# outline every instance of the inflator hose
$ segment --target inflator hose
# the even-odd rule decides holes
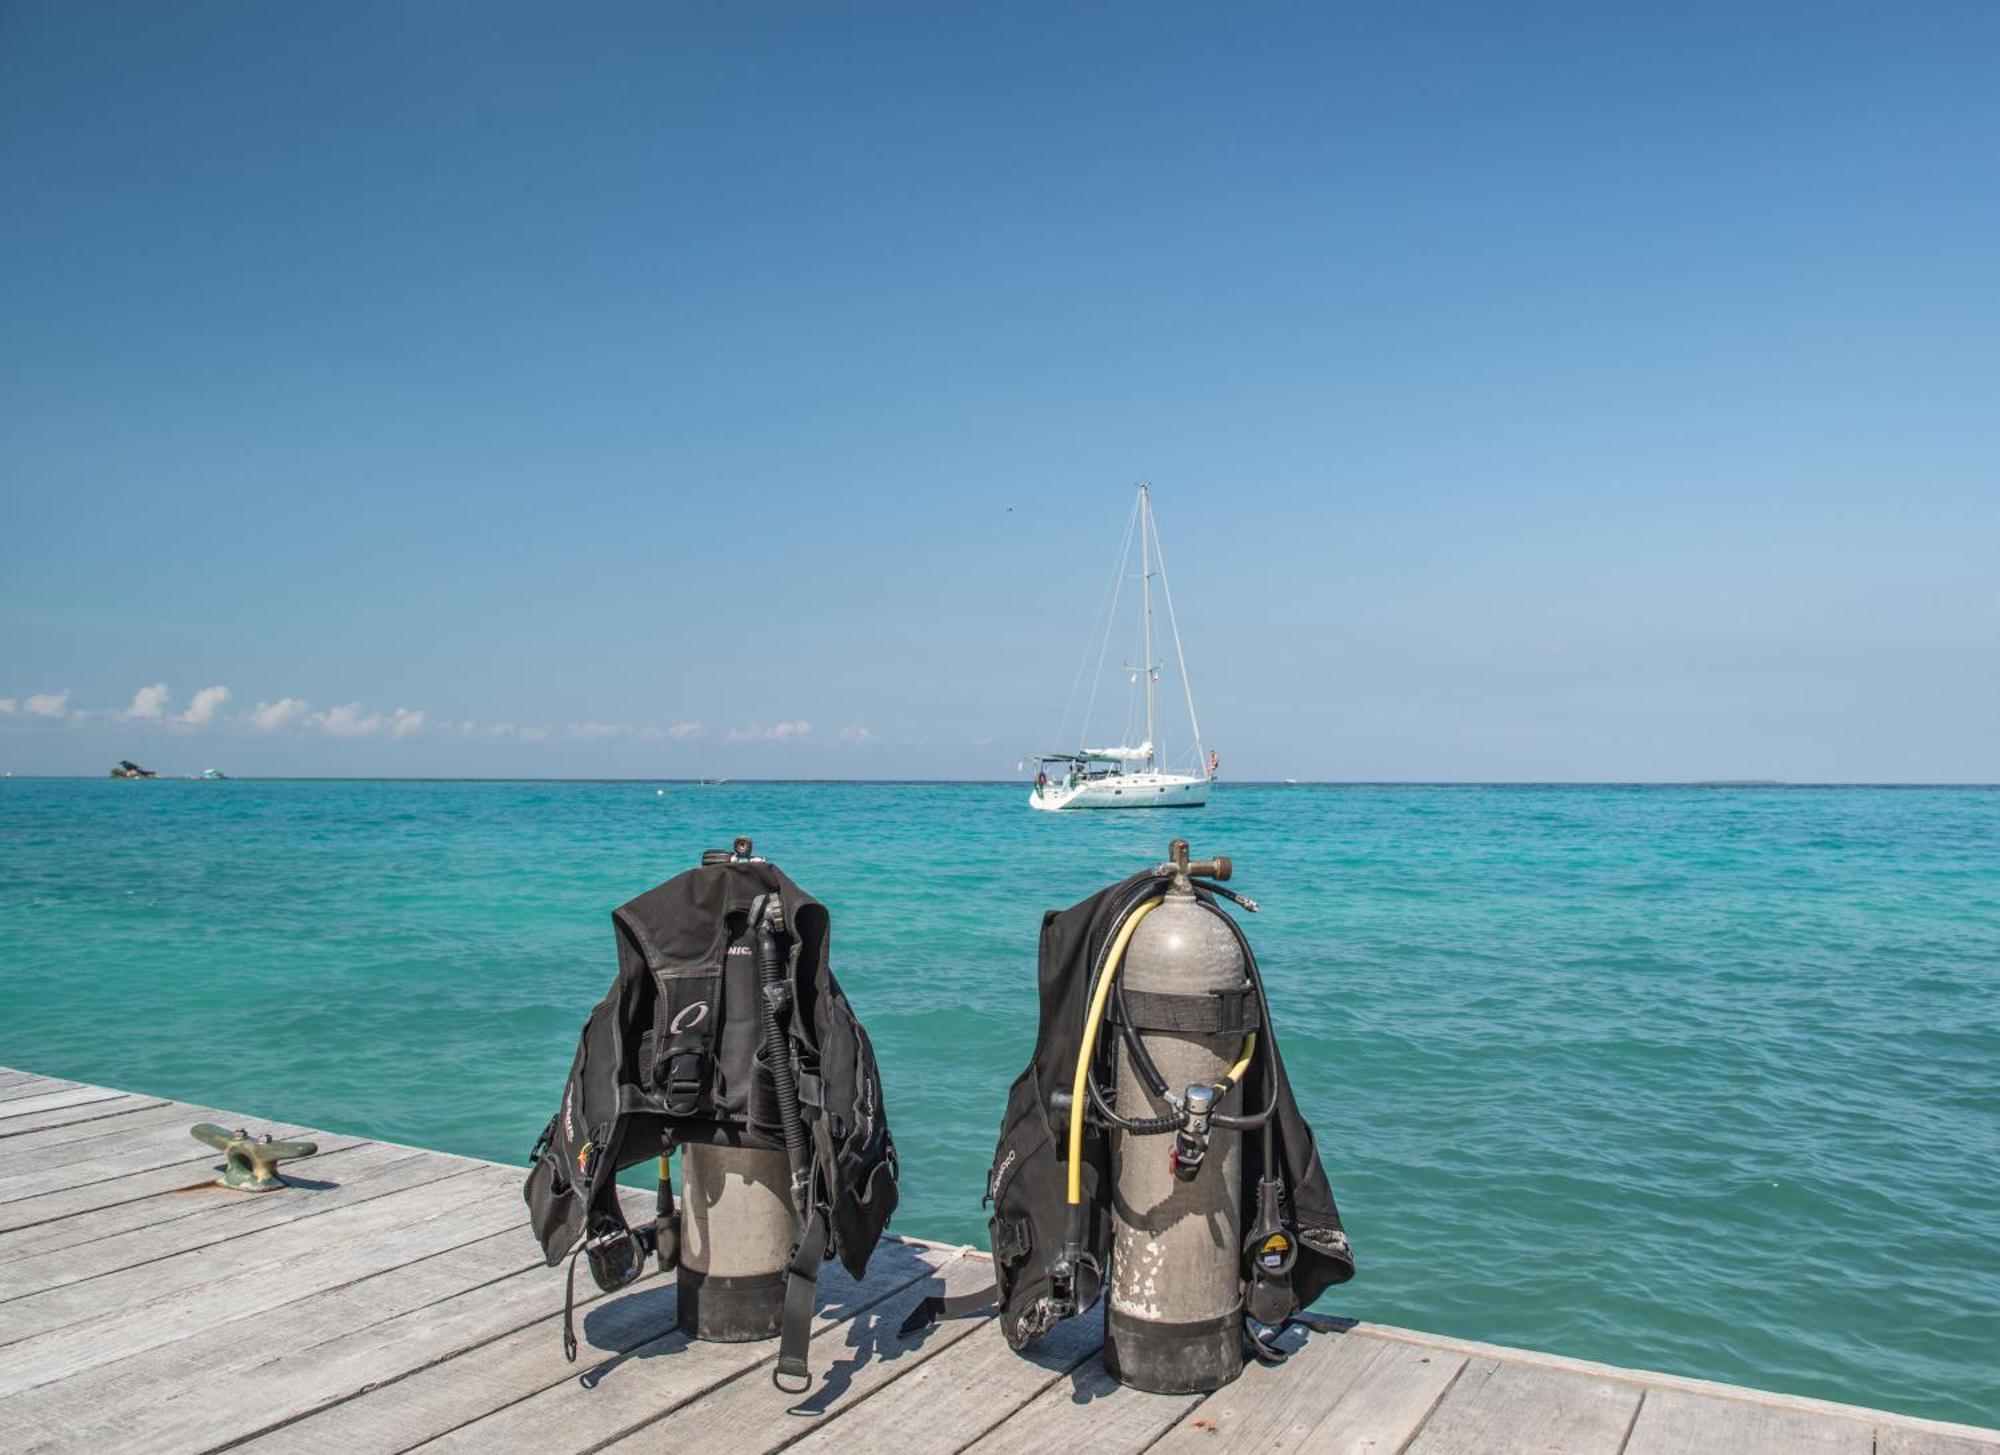
[[[1137,905],[1120,923],[1093,991],[1080,1043],[1072,1090],[1068,1142],[1067,1201],[1072,1208],[1082,1205],[1081,1178],[1082,1148],[1091,1062],[1107,998],[1124,953],[1138,924],[1165,900],[1161,895]]]
[[[761,990],[760,1005],[764,1054],[773,1081],[781,1129],[791,1171],[791,1203],[802,1225],[808,1216],[809,1141],[802,1116],[792,1060],[779,1021],[779,1003],[786,998],[783,958],[776,937],[780,913],[768,895],[756,906],[757,958]]]

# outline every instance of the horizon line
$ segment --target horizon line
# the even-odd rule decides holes
[[[849,785],[856,786],[965,786],[1020,787],[1029,780],[1009,778],[967,778],[747,777],[717,778],[632,776],[300,774],[233,774],[221,779],[202,779],[197,775],[160,772],[151,779],[115,779],[111,775],[8,772],[0,776],[0,781],[75,782],[258,782],[606,784],[676,785],[685,787]],[[2000,788],[2000,780],[1908,780],[1862,779],[1786,780],[1758,778],[1622,779],[1409,779],[1229,779],[1225,786],[1269,788],[1293,787],[1646,788],[1770,789],[1907,788]]]

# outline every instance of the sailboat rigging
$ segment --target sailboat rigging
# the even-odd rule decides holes
[[[1097,640],[1097,668],[1075,750],[1036,755],[1037,777],[1029,802],[1038,811],[1205,806],[1218,763],[1216,753],[1204,750],[1183,649],[1147,485],[1141,483],[1108,594],[1110,602],[1101,640]],[[1136,728],[1131,711],[1117,746],[1087,747],[1091,716],[1128,566],[1133,534],[1137,534],[1140,553],[1140,654],[1137,662],[1124,664],[1137,698],[1143,698],[1144,732],[1139,744],[1129,742]],[[1158,685],[1164,663],[1155,659],[1153,579],[1158,575],[1192,738],[1192,753],[1185,772],[1169,767],[1159,728]],[[1091,660],[1087,643],[1084,664]]]

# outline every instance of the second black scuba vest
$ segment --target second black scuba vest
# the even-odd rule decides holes
[[[1089,1309],[1102,1289],[1111,1236],[1110,1139],[1094,1116],[1082,1141],[1080,1208],[1068,1207],[1066,1184],[1071,1093],[1091,994],[1118,926],[1138,905],[1163,893],[1170,882],[1162,865],[1043,918],[1039,957],[1040,1020],[1034,1056],[1011,1088],[986,1189],[1003,1332],[1015,1348],[1026,1347],[1062,1318]],[[1242,1252],[1248,1314],[1262,1324],[1277,1326],[1354,1272],[1353,1258],[1311,1130],[1299,1112],[1282,1063],[1267,1009],[1216,1009],[1215,1015],[1253,1016],[1261,1041],[1243,1081],[1244,1106],[1273,1108],[1264,1129],[1242,1133],[1242,1228],[1250,1235]],[[1117,1054],[1117,1036],[1106,1033],[1096,1043],[1100,1069]],[[1196,881],[1195,892],[1208,904],[1220,894],[1247,903],[1219,886]],[[1237,932],[1260,1006],[1263,997],[1253,954]],[[1284,1249],[1284,1258],[1258,1256],[1264,1248]]]
[[[747,840],[738,856],[682,873],[614,911],[618,977],[586,1022],[558,1110],[536,1143],[524,1192],[534,1232],[551,1267],[582,1243],[600,1287],[614,1289],[637,1278],[655,1229],[633,1233],[619,1205],[616,1173],[694,1143],[788,1151],[801,1234],[791,1258],[780,1373],[800,1376],[819,1262],[829,1250],[859,1279],[897,1203],[897,1163],[872,1046],[828,965],[829,914],[773,865],[747,856]],[[768,1065],[765,971],[781,988],[774,1030],[785,1051],[782,1067]],[[659,1228],[669,1228],[672,1205],[664,1180]],[[574,1358],[574,1337],[566,1322],[565,1343]]]

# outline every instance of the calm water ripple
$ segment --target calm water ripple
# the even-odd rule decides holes
[[[0,785],[0,1063],[508,1161],[521,1161],[557,1094],[581,1020],[613,973],[609,909],[743,831],[832,908],[836,968],[878,1042],[905,1171],[903,1232],[983,1243],[979,1196],[1006,1087],[1031,1048],[1038,917],[1159,856],[1172,833],[1236,858],[1297,1092],[1319,1132],[1363,1270],[1326,1308],[1423,1329],[1984,1423],[2000,1423],[2000,793],[1986,790],[1223,787],[1200,814],[1031,814],[1017,786],[722,785],[303,782],[11,781]]]

